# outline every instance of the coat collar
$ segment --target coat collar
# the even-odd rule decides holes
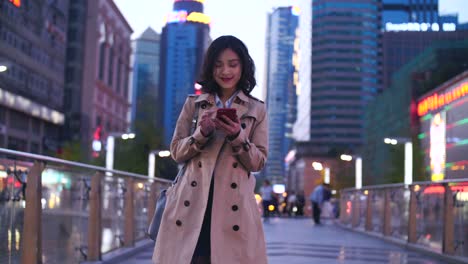
[[[202,93],[204,94],[199,95],[195,101],[195,102],[199,103],[200,102],[205,101],[212,105],[215,105],[215,96],[212,94],[206,93]],[[247,103],[249,103],[249,97],[242,91],[240,92],[239,92],[233,102],[239,103],[239,101],[240,100],[244,102]],[[240,99],[239,100],[236,100],[236,99]]]
[[[250,101],[251,99],[242,91],[237,94],[236,99],[235,97],[231,106],[232,107],[237,109],[237,115],[241,118],[245,116],[251,116],[256,118],[256,112],[249,111],[250,107]],[[199,95],[195,101],[197,103],[206,102],[212,106],[216,106],[215,101],[215,96],[212,94],[206,93],[202,93],[204,94]]]

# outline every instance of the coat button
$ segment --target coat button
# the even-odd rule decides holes
[[[201,107],[203,109],[204,109],[208,106],[206,104],[202,104]]]
[[[238,163],[236,162],[234,163],[233,164],[233,168],[237,168],[238,167]]]
[[[197,186],[197,182],[196,181],[192,181],[191,184],[192,187],[196,187]]]
[[[231,186],[232,189],[236,189],[237,188],[237,184],[236,183],[232,183]]]
[[[177,220],[176,223],[177,226],[181,226],[182,224],[183,223],[179,220]]]
[[[185,202],[184,200],[184,204],[187,208],[190,204],[190,203],[187,199]]]
[[[200,160],[198,163],[198,167],[201,168],[202,166],[202,164]]]
[[[234,231],[237,231],[241,228],[237,225],[234,225],[233,228]]]
[[[233,211],[237,211],[238,210],[238,206],[237,205],[233,205],[232,208]]]
[[[246,124],[244,123],[241,124],[242,129],[245,129],[246,128]]]

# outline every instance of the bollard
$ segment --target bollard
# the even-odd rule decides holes
[[[372,222],[372,191],[369,190],[367,195],[367,199],[366,203],[367,203],[366,213],[366,217],[365,230],[368,231],[372,231],[373,227]]]
[[[87,260],[92,261],[97,261],[101,260],[102,222],[102,200],[101,196],[102,192],[101,183],[103,175],[101,172],[96,172],[91,181],[91,188],[89,196],[89,208],[88,231],[88,251]]]
[[[35,161],[33,166],[28,174],[26,194],[26,206],[24,212],[24,223],[22,235],[23,242],[21,256],[21,263],[26,264],[42,264],[42,206],[41,202],[42,194],[42,184],[41,180],[42,172],[45,168],[45,163]]]
[[[135,242],[135,232],[134,225],[135,227],[134,206],[134,180],[131,178],[127,178],[125,181],[126,190],[125,194],[124,209],[125,220],[124,233],[124,247],[133,247]]]
[[[410,189],[409,213],[408,220],[408,242],[411,243],[416,243],[417,241],[417,232],[416,225],[417,220],[416,216],[417,210],[417,199],[416,195],[415,186],[411,186]]]
[[[454,242],[454,231],[453,200],[453,196],[452,191],[450,187],[446,182],[444,185],[445,190],[444,197],[444,217],[443,222],[444,220],[443,227],[444,225],[443,233],[442,253],[447,254],[453,255],[455,253]]]
[[[391,224],[391,198],[390,193],[391,195],[391,190],[389,189],[385,189],[384,192],[384,209],[383,235],[386,236],[390,236],[392,231]]]

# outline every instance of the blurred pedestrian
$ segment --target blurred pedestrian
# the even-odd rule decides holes
[[[320,220],[322,209],[323,204],[324,202],[329,200],[331,196],[331,192],[329,186],[329,184],[320,184],[314,188],[313,192],[311,193],[309,198],[312,204],[312,208],[313,218],[315,224],[319,225],[321,224]]]
[[[261,220],[254,197],[255,179],[251,172],[259,171],[265,166],[268,150],[268,129],[265,104],[249,94],[256,85],[254,63],[244,43],[234,36],[221,36],[211,43],[205,56],[200,82],[202,95],[188,97],[179,116],[171,144],[171,155],[177,163],[186,163],[186,170],[181,180],[167,190],[167,200],[155,245],[152,263],[163,264],[214,263],[233,264],[237,263],[254,264],[267,264],[265,240]],[[222,110],[229,115],[218,115],[217,110],[221,108],[233,108],[233,111]],[[194,132],[190,135],[192,124],[198,124]],[[198,122],[192,120],[198,114]]]
[[[262,198],[263,212],[264,221],[267,222],[269,221],[270,213],[270,205],[273,205],[273,190],[271,184],[269,180],[265,179],[263,183],[263,185],[260,189],[261,196]]]

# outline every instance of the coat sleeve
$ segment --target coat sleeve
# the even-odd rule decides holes
[[[246,169],[253,172],[260,171],[265,165],[267,159],[268,147],[268,123],[265,106],[262,104],[262,108],[260,116],[253,130],[251,142],[246,133],[242,128],[239,134],[234,140],[230,141],[231,146],[234,154]]]
[[[204,147],[209,141],[210,137],[204,137],[200,130],[200,126],[197,127],[192,135],[190,135],[190,131],[192,126],[194,115],[195,108],[195,104],[194,97],[188,97],[185,102],[176,124],[176,126],[173,137],[171,143],[170,149],[172,157],[177,163],[181,163],[185,162],[201,152]]]

